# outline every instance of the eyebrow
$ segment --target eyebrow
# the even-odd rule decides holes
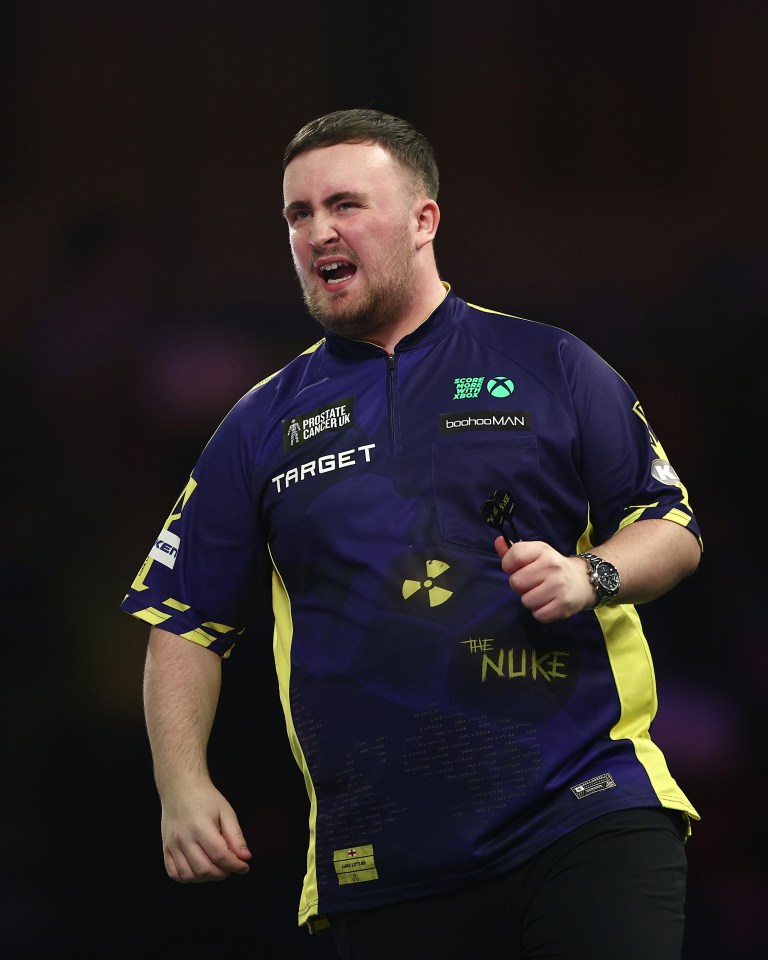
[[[366,194],[354,191],[341,191],[330,195],[322,201],[322,206],[328,208],[341,201],[350,200],[361,202],[366,202],[368,198]],[[284,207],[282,213],[286,217],[291,213],[300,210],[305,210],[311,208],[309,201],[303,200],[296,200]]]

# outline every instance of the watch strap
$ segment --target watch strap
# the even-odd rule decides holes
[[[597,594],[598,599],[595,607],[616,602],[621,581],[620,575],[613,564],[594,554],[587,552],[582,552],[576,555],[587,562],[589,568],[588,573],[589,578]],[[600,564],[605,564],[615,573],[616,579],[616,587],[612,590],[606,590],[599,578],[597,570]]]

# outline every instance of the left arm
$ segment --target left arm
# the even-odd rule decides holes
[[[686,528],[672,521],[661,519],[649,519],[635,522],[623,528],[602,545],[591,548],[591,552],[615,565],[622,577],[618,602],[638,604],[650,601],[664,594],[697,568],[701,553],[697,540]],[[523,604],[542,624],[568,618],[583,610],[595,607],[596,593],[589,579],[586,562],[581,558],[563,555],[542,541],[520,541],[508,548],[500,536],[495,544],[512,589],[520,595]]]

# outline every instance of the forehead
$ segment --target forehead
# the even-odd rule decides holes
[[[313,149],[300,154],[289,163],[285,171],[283,184],[285,204],[301,200],[320,202],[326,197],[343,192],[372,193],[378,191],[401,190],[407,179],[407,173],[397,160],[379,144],[365,143],[344,143]]]

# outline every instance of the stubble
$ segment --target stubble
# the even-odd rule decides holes
[[[415,297],[415,256],[408,244],[408,232],[405,228],[388,259],[377,264],[373,277],[369,276],[367,289],[362,297],[358,297],[356,291],[310,290],[297,269],[305,304],[310,314],[328,331],[351,339],[364,340],[373,338],[377,334],[396,326],[407,313]],[[356,261],[349,250],[343,254]]]

